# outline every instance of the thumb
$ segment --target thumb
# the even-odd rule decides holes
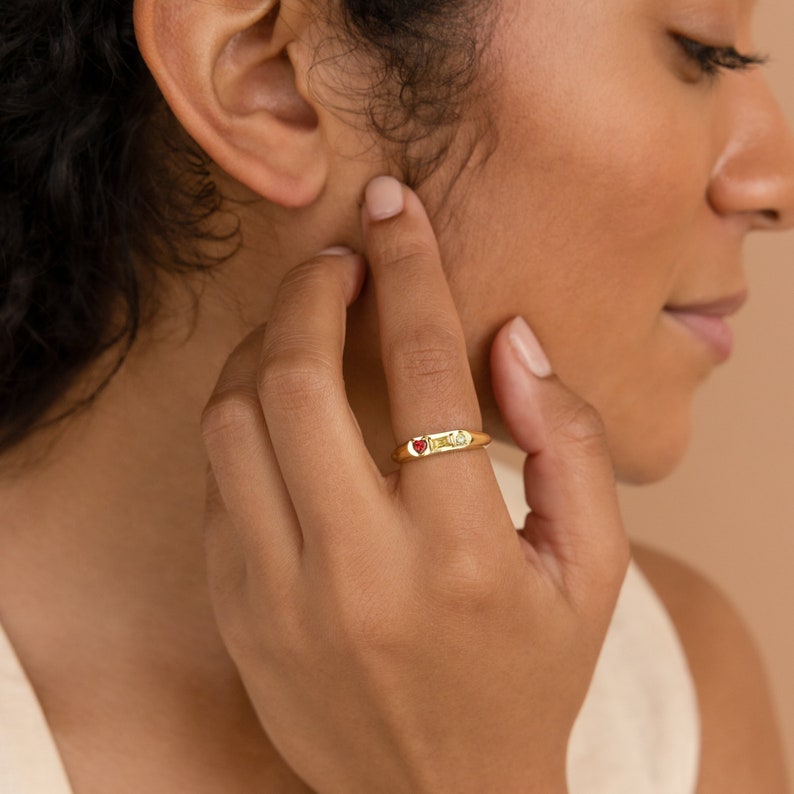
[[[527,455],[524,467],[525,496],[531,509],[523,533],[572,600],[592,608],[616,599],[628,563],[629,550],[618,507],[614,475],[602,421],[595,409],[564,386],[552,373],[551,367],[538,341],[523,319],[517,316],[497,332],[491,351],[492,385],[502,417],[515,442]]]

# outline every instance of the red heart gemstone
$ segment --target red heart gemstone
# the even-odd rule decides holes
[[[428,444],[427,440],[423,439],[412,440],[412,446],[414,450],[418,455],[424,453],[427,448]]]

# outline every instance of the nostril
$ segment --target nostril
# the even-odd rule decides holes
[[[760,211],[760,215],[762,216],[765,221],[772,225],[778,225],[781,219],[780,212],[776,210],[770,209],[765,209]]]
[[[785,230],[789,225],[789,219],[787,213],[776,209],[760,209],[760,208],[744,214],[749,224],[749,228],[760,231],[764,230],[769,231]]]

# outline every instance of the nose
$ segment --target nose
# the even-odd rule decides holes
[[[762,77],[757,74],[736,75],[736,91],[729,108],[730,136],[709,184],[709,201],[714,211],[723,216],[740,216],[745,219],[749,229],[765,229],[782,230],[794,227],[794,133],[787,122],[780,107]]]

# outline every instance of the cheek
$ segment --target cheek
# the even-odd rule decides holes
[[[502,106],[513,111],[499,118],[499,147],[486,165],[460,182],[449,203],[456,208],[455,222],[439,233],[450,281],[462,317],[485,414],[496,420],[488,382],[487,352],[495,331],[510,317],[521,313],[537,332],[560,378],[600,410],[607,425],[616,466],[623,478],[635,481],[655,479],[669,472],[684,451],[689,434],[690,397],[705,374],[704,362],[680,347],[680,339],[668,334],[660,314],[682,272],[685,256],[702,218],[709,156],[692,132],[650,105],[647,90],[633,92],[630,84],[620,99],[584,92],[562,107],[540,110],[517,92],[504,98]],[[608,101],[630,111],[604,113]]]

